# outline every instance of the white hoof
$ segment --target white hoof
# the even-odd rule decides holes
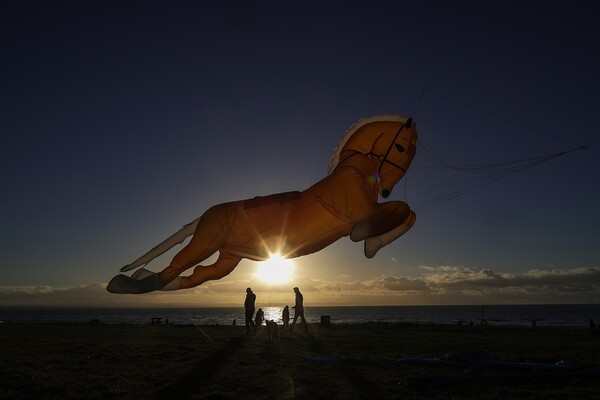
[[[106,290],[111,293],[123,294],[130,293],[126,290],[127,284],[127,280],[130,279],[128,276],[120,274],[111,279],[107,286]]]
[[[379,240],[379,236],[371,238],[368,238],[364,243],[364,251],[365,257],[370,259],[374,257],[376,254],[383,246],[380,239]]]
[[[160,283],[159,274],[154,273],[140,280],[121,274],[114,277],[109,283],[106,290],[112,293],[126,294],[124,293],[135,294],[146,293],[161,289],[163,285]]]

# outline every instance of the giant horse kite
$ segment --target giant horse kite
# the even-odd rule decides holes
[[[373,258],[377,251],[407,232],[414,224],[416,217],[405,202],[399,201],[378,202],[378,197],[387,198],[394,187],[405,174],[415,156],[417,136],[413,119],[392,115],[383,115],[360,120],[347,131],[334,152],[328,176],[302,192],[289,192],[220,204],[210,208],[199,218],[192,222],[132,263],[122,268],[121,272],[129,271],[143,266],[192,235],[190,242],[174,256],[169,266],[157,273],[141,268],[130,277],[121,273],[108,282],[107,291],[114,293],[144,293],[160,290],[174,290],[192,288],[210,280],[217,280],[231,273],[243,258],[259,261],[267,260],[271,254],[279,253],[283,258],[293,258],[317,252],[343,237],[348,236],[354,241],[364,241],[364,253],[367,258]],[[217,261],[211,265],[199,264],[218,251]],[[195,266],[192,275],[180,276],[183,272]]]

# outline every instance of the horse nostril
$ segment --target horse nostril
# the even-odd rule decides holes
[[[383,198],[387,198],[390,194],[391,193],[390,190],[386,189],[383,189],[381,194]]]

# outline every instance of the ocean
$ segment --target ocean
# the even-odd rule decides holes
[[[488,325],[531,325],[534,319],[537,326],[588,326],[590,318],[600,323],[600,305],[592,304],[547,305],[510,305],[462,306],[458,305],[446,306],[347,306],[325,307],[305,307],[305,316],[309,323],[321,322],[321,316],[329,316],[332,324],[348,324],[369,322],[432,324],[466,324],[473,323],[479,325],[484,318]],[[52,308],[0,307],[0,322],[17,322],[21,323],[42,322],[62,322],[89,323],[93,320],[109,324],[149,324],[152,318],[162,318],[162,322],[177,324],[221,325],[244,324],[244,307],[234,308]],[[280,323],[282,307],[263,307],[266,319],[273,319]],[[290,310],[292,318],[294,310]]]

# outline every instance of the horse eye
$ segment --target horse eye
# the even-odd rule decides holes
[[[402,153],[403,152],[405,151],[405,148],[399,144],[396,143],[395,146],[398,151]]]

